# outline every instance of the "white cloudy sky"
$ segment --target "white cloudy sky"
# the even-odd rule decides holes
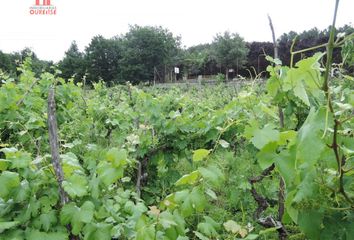
[[[76,40],[81,50],[87,46],[93,36],[100,34],[106,37],[110,37],[127,32],[129,24],[148,25],[160,25],[181,36],[183,45],[190,46],[201,43],[207,43],[212,41],[215,34],[227,30],[238,33],[248,41],[272,41],[267,19],[267,13],[271,15],[278,36],[285,32],[292,30],[299,32],[315,27],[323,29],[329,25],[333,14],[334,0],[181,0],[177,1],[167,0],[50,0],[57,8],[57,16],[30,16],[29,7],[34,4],[35,0],[0,0],[0,50],[10,53],[28,47],[32,48],[41,59],[57,61],[61,59],[68,48],[72,40]],[[354,0],[341,0],[339,8],[337,23],[341,26],[347,23],[354,23]]]

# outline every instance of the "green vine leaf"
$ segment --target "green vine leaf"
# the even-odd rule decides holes
[[[83,176],[78,174],[74,174],[71,176],[66,180],[62,183],[64,190],[73,198],[78,197],[82,197],[86,195],[88,191],[88,182],[85,176]]]
[[[184,175],[174,184],[177,186],[188,184],[191,185],[195,184],[198,180],[200,176],[200,172],[197,170],[195,171],[194,171],[189,174]]]
[[[280,134],[278,130],[275,130],[273,126],[268,124],[262,129],[257,129],[253,132],[253,136],[251,140],[251,141],[256,148],[261,149],[266,145],[271,142],[278,142],[280,138]]]
[[[92,221],[95,207],[93,203],[89,201],[86,201],[80,208],[76,206],[76,204],[72,202],[68,204],[64,205],[64,206],[61,211],[60,216],[61,221],[64,225],[65,224],[71,223],[72,227],[72,230],[73,234],[78,235],[81,231],[85,223],[89,223]]]
[[[192,158],[194,162],[198,162],[203,160],[208,156],[211,151],[212,150],[201,149],[197,149],[199,150],[195,150],[193,153],[193,158]]]

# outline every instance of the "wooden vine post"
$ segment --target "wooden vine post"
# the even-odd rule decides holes
[[[48,121],[49,139],[51,151],[52,163],[55,173],[59,188],[59,193],[61,204],[64,205],[69,201],[68,195],[66,193],[63,188],[62,183],[64,179],[64,175],[60,160],[59,149],[58,129],[57,124],[56,113],[55,94],[55,90],[54,86],[51,86],[49,90],[48,99]]]
[[[58,130],[56,114],[55,91],[55,87],[51,86],[49,90],[48,97],[48,122],[49,140],[51,152],[52,162],[59,189],[59,195],[60,199],[61,207],[69,202],[69,198],[62,185],[64,178],[64,174],[61,163],[60,159],[59,148],[59,143]],[[71,226],[69,223],[66,227],[70,235],[70,240],[79,240],[80,238],[76,236],[71,233]]]
[[[278,49],[278,45],[275,37],[275,33],[271,18],[268,14],[268,16],[269,24],[271,29],[272,35],[273,44],[274,50],[274,58],[278,58],[279,60]]]
[[[261,218],[261,214],[268,208],[269,204],[267,199],[263,196],[257,192],[254,185],[262,181],[266,177],[270,176],[275,168],[275,164],[274,163],[266,169],[258,176],[249,179],[251,186],[251,193],[256,202],[258,206],[254,214],[254,218],[258,221],[258,223],[264,227],[269,228],[273,227],[277,228],[279,239],[283,240],[287,239],[287,232],[282,222],[282,218],[284,214],[285,208],[284,204],[285,196],[285,185],[284,178],[280,177],[279,189],[278,200],[278,216],[276,220],[272,216],[268,216],[264,218]],[[271,29],[274,49],[274,58],[279,60],[278,51],[278,45],[276,41],[274,29],[270,16],[268,15],[269,24]],[[284,129],[284,114],[282,109],[280,105],[278,105],[278,112],[280,129]]]
[[[284,179],[280,176],[279,188],[278,201],[278,220],[281,224],[285,209],[285,184]],[[274,28],[271,17],[268,14],[268,18],[270,27],[272,33],[272,37],[274,49],[274,57],[275,59],[279,59],[278,48],[278,44],[276,40]],[[284,115],[282,107],[278,104],[278,112],[280,127],[282,130],[285,126],[284,125]],[[282,239],[286,239],[287,234],[284,227],[284,231],[279,231],[279,238]]]

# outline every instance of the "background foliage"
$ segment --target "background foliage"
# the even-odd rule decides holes
[[[61,75],[65,79],[74,78],[76,82],[82,80],[84,76],[86,83],[91,84],[100,80],[109,84],[131,82],[135,83],[158,82],[168,82],[185,77],[190,78],[195,78],[199,75],[209,75],[214,76],[220,73],[225,74],[230,68],[235,70],[227,75],[231,78],[241,75],[245,77],[251,77],[260,74],[264,77],[269,76],[266,70],[268,63],[264,56],[273,54],[272,42],[246,42],[236,33],[226,33],[216,35],[213,43],[207,44],[201,44],[187,48],[181,47],[181,38],[172,34],[169,30],[161,27],[141,26],[133,25],[126,34],[108,39],[101,36],[95,36],[83,52],[80,52],[74,40],[62,60],[58,63]],[[294,51],[304,49],[326,43],[329,36],[329,29],[321,30],[314,28],[301,33],[291,32],[282,34],[278,39],[279,49],[279,57],[285,65],[290,65],[290,48],[296,36]],[[28,48],[18,53],[7,54],[0,51],[0,68],[13,77],[19,76],[17,68],[30,53],[32,54],[32,64],[33,70],[38,77],[43,71],[48,71],[54,63],[40,60]],[[347,25],[338,28],[338,32],[346,33],[348,35],[354,32],[353,26]],[[334,52],[334,63],[342,63],[341,49],[337,48]],[[294,60],[298,61],[305,57],[312,56],[316,51],[308,51],[308,52],[296,55]],[[348,73],[353,74],[353,63],[342,66]],[[180,73],[174,78],[173,67],[180,67]],[[324,47],[320,50],[325,51]]]

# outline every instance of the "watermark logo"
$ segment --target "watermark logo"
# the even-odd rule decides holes
[[[30,15],[56,15],[57,11],[56,6],[55,6],[51,4],[51,0],[35,0],[35,4],[30,7],[29,11]]]

